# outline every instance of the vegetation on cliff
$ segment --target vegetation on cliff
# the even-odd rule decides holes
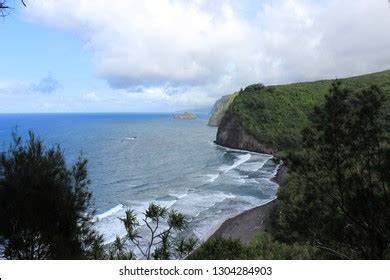
[[[228,128],[231,120],[237,121],[247,133],[253,136],[261,145],[269,147],[280,154],[290,151],[299,149],[302,144],[302,140],[301,131],[310,124],[309,117],[315,106],[319,106],[324,104],[327,93],[332,84],[332,80],[322,80],[322,81],[299,83],[284,85],[262,87],[258,85],[249,86],[240,92],[231,105],[223,118],[219,128],[219,134],[223,134],[226,129],[229,134]],[[377,73],[345,79],[341,79],[343,87],[348,88],[353,91],[359,91],[368,88],[372,85],[378,85],[386,96],[390,96],[390,71],[385,71]],[[388,97],[386,108],[390,109],[390,102]],[[223,143],[219,143],[224,145],[229,146],[229,139]]]
[[[220,123],[223,117],[230,106],[234,99],[238,94],[238,92],[228,95],[226,95],[222,97],[216,101],[211,112],[211,115],[209,119],[208,125],[211,126],[218,126]]]
[[[390,153],[389,138],[385,135],[388,128],[388,118],[386,114],[385,96],[379,88],[374,86],[359,92],[340,87],[340,83],[334,83],[325,99],[325,105],[316,108],[310,118],[311,125],[302,131],[303,149],[290,156],[290,173],[288,181],[280,187],[276,207],[271,219],[273,223],[273,232],[278,239],[287,242],[308,242],[336,258],[359,259],[390,259]]]
[[[275,207],[270,216],[270,225],[266,228],[272,235],[262,235],[257,245],[246,246],[235,240],[210,240],[200,247],[194,257],[203,258],[239,258],[243,255],[247,258],[270,258],[284,259],[293,258],[358,259],[390,259],[390,158],[388,100],[389,88],[383,90],[376,86],[364,87],[366,83],[378,82],[384,84],[389,71],[372,75],[373,80],[361,82],[369,76],[349,79],[347,84],[357,86],[353,89],[336,81],[330,87],[322,102],[307,113],[307,125],[301,132],[302,145],[294,148],[288,156],[290,174],[287,181],[281,185]],[[246,111],[258,116],[258,110]]]

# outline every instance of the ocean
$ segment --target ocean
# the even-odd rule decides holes
[[[208,115],[202,115],[196,120],[176,120],[169,114],[131,114],[107,113],[103,114],[0,114],[0,150],[5,150],[9,147],[12,129],[17,128],[18,134],[25,137],[30,129],[49,146],[60,143],[69,165],[75,162],[80,153],[89,160],[88,169],[91,181],[90,190],[93,196],[93,202],[97,212],[95,228],[104,236],[105,243],[112,242],[117,235],[123,236],[126,232],[119,218],[124,216],[126,209],[131,208],[141,217],[142,213],[152,201],[171,209],[175,209],[185,214],[190,222],[186,235],[194,235],[203,241],[226,220],[246,210],[267,202],[275,198],[278,185],[271,180],[275,175],[278,167],[270,155],[228,149],[214,144],[217,128],[207,126]]]

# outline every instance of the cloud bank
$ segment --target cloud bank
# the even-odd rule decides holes
[[[116,94],[124,96],[131,94],[141,99],[181,106],[199,106],[210,105],[217,97],[234,91],[249,84],[260,82],[267,84],[284,83],[308,80],[342,77],[376,71],[390,69],[390,7],[387,0],[344,0],[317,1],[311,0],[239,1],[219,0],[215,1],[163,0],[159,1],[111,0],[44,0],[32,2],[25,12],[29,19],[72,32],[82,39],[86,49],[93,54],[97,77],[105,79]],[[96,102],[101,98],[96,93],[83,97],[87,101]]]

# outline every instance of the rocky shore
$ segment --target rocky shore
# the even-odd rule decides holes
[[[276,199],[265,204],[253,208],[225,221],[214,233],[211,237],[221,236],[239,239],[245,243],[250,243],[259,232],[264,231],[270,214],[276,203]],[[277,152],[274,148],[261,143],[251,134],[247,131],[236,114],[227,112],[220,121],[215,142],[217,144],[229,148],[269,154],[273,155]],[[276,175],[272,180],[279,184],[283,184],[288,176],[287,171],[288,171],[287,166],[282,163],[279,168]],[[218,103],[214,106],[220,105]],[[279,160],[277,157],[275,160]]]
[[[264,231],[270,214],[276,203],[276,199],[267,203],[248,210],[236,216],[225,221],[214,233],[210,238],[220,236],[228,238],[240,239],[243,243],[247,244],[251,242],[255,237],[258,233]],[[285,165],[281,165],[277,173],[273,179],[276,183],[280,184],[286,181],[287,175],[287,168]]]
[[[215,237],[220,236],[228,238],[240,239],[243,243],[247,244],[251,242],[258,233],[265,230],[265,226],[270,213],[273,208],[275,204],[275,199],[263,205],[253,208],[242,213],[232,218],[225,221],[217,230],[211,237]]]

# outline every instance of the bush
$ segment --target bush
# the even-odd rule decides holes
[[[199,260],[231,260],[250,259],[250,250],[245,246],[237,239],[218,237],[213,237],[208,240],[204,243],[192,254],[191,253],[190,259]]]
[[[308,259],[319,258],[318,251],[317,249],[308,245],[300,245],[296,244],[290,245],[281,243],[275,240],[270,233],[263,232],[256,236],[256,238],[248,245],[244,245],[241,241],[237,239],[218,237],[214,237],[208,240],[203,244],[191,255],[190,259],[219,260],[229,260],[264,259],[272,260],[285,259]]]
[[[24,144],[21,138],[13,134],[13,142],[9,150],[0,154],[0,247],[4,247],[3,257],[7,259],[81,259],[91,256],[88,252],[96,241],[102,239],[91,229],[93,212],[90,207],[91,194],[88,190],[89,181],[87,170],[87,160],[80,158],[70,169],[66,165],[64,156],[59,146],[47,149],[41,140],[36,138],[34,134],[30,132],[28,141]]]
[[[264,232],[256,236],[255,240],[251,243],[250,248],[250,254],[254,259],[275,260],[307,260],[320,258],[319,250],[309,245],[304,245],[294,244],[290,245],[276,241],[272,235],[268,233]]]

